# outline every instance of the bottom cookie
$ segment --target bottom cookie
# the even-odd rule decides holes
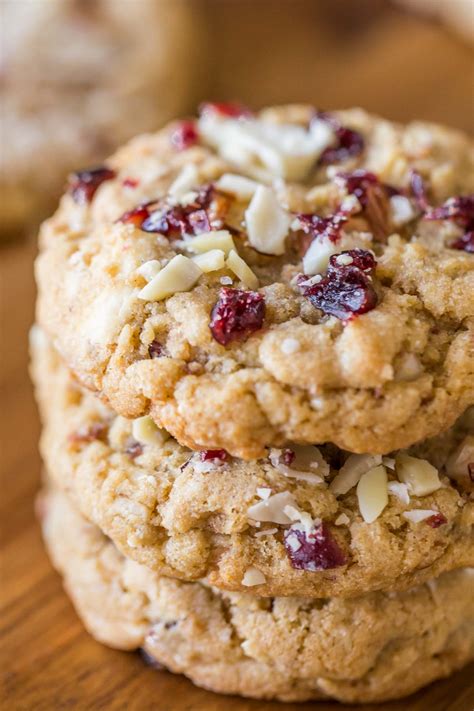
[[[298,701],[331,697],[346,702],[370,702],[402,697],[437,679],[448,675],[474,657],[474,605],[472,569],[446,573],[437,580],[402,593],[372,593],[353,599],[258,598],[249,594],[220,592],[203,583],[185,583],[159,576],[141,565],[124,557],[100,530],[80,516],[63,494],[48,490],[39,501],[45,541],[54,564],[64,578],[64,584],[88,630],[99,641],[120,649],[143,648],[151,660],[176,673],[183,673],[198,685],[217,692],[288,701]]]

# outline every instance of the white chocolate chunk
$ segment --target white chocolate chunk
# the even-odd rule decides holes
[[[202,271],[206,273],[222,269],[225,265],[225,256],[224,251],[217,249],[213,249],[196,256],[191,259]]]
[[[259,186],[258,182],[237,174],[225,173],[215,182],[215,187],[222,192],[233,195],[240,200],[250,200]]]
[[[400,195],[395,195],[390,198],[391,217],[395,226],[401,226],[411,221],[416,217],[417,213],[411,202],[407,197]]]
[[[290,355],[300,350],[300,343],[297,339],[293,338],[287,338],[282,341],[281,346],[281,351],[286,355]]]
[[[269,528],[271,529],[266,529],[255,533],[255,537],[262,537],[270,535],[272,535],[278,532],[278,528]]]
[[[281,524],[290,524],[291,520],[284,511],[285,507],[294,506],[296,502],[292,494],[288,491],[284,491],[273,495],[249,507],[247,512],[250,519],[261,522],[269,522]]]
[[[404,518],[414,523],[418,523],[438,514],[440,513],[435,510],[412,509],[414,510],[407,511],[402,514]]]
[[[285,241],[292,219],[288,213],[283,209],[277,199],[275,194],[270,188],[259,185],[245,213],[245,219],[249,241],[252,247],[261,253],[275,255],[282,255],[285,250]]]
[[[182,255],[176,255],[138,294],[138,298],[148,301],[160,301],[178,292],[182,292],[187,291],[192,288],[199,279],[203,272],[192,260]]]
[[[187,242],[186,247],[191,251],[197,254],[201,254],[214,249],[219,249],[223,251],[226,256],[235,248],[235,244],[231,235],[227,230],[219,230],[200,234]]]
[[[263,573],[255,567],[251,566],[245,572],[244,576],[242,580],[242,586],[250,587],[262,584],[266,582],[266,579]]]
[[[388,484],[388,489],[389,493],[393,495],[400,500],[403,504],[408,505],[410,502],[410,498],[407,485],[400,482],[390,481]]]
[[[254,273],[243,259],[239,256],[235,250],[231,250],[225,264],[249,289],[257,289],[259,285],[258,279]]]
[[[288,124],[277,124],[257,119],[227,119],[211,113],[204,113],[199,122],[200,133],[204,140],[217,149],[225,159],[251,172],[258,172],[263,166],[270,175],[296,181],[305,178],[322,153],[334,141],[334,132],[327,123],[314,120],[308,130],[301,126]]]
[[[409,491],[415,496],[426,496],[441,488],[442,484],[439,478],[437,469],[426,460],[413,457],[403,453],[399,453],[396,458],[396,472],[399,480],[407,484]]]
[[[165,430],[160,430],[150,416],[144,416],[133,420],[132,426],[132,435],[135,440],[141,444],[148,445],[158,445],[163,443],[169,437]]]
[[[361,454],[351,454],[348,458],[330,484],[329,488],[336,497],[345,494],[358,483],[362,475],[381,463],[382,459],[381,455]]]
[[[264,500],[268,499],[271,495],[272,491],[270,488],[262,487],[257,487],[256,492],[259,497]]]
[[[365,522],[370,523],[374,522],[380,515],[388,503],[387,478],[387,474],[384,466],[380,465],[371,469],[362,475],[357,486],[357,497],[361,514]]]

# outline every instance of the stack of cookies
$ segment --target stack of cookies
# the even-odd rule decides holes
[[[41,442],[46,484],[38,506],[49,552],[85,625],[98,640],[121,649],[143,648],[148,659],[217,692],[294,701],[330,697],[351,703],[398,698],[465,665],[474,655],[473,535],[474,515],[474,313],[474,179],[472,142],[455,131],[418,122],[403,127],[356,110],[327,113],[305,106],[286,106],[253,113],[241,104],[203,104],[199,118],[176,122],[155,134],[138,137],[100,167],[73,175],[56,214],[42,226],[36,273],[39,286],[37,324],[31,333],[32,371],[44,427]]]

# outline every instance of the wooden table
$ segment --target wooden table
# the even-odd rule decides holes
[[[332,703],[285,705],[221,697],[196,689],[186,679],[146,667],[138,655],[105,649],[85,633],[45,555],[33,513],[33,500],[39,485],[40,463],[36,445],[39,427],[27,373],[27,333],[33,318],[34,289],[31,269],[35,248],[32,241],[0,248],[1,314],[0,384],[2,391],[0,430],[2,475],[0,503],[1,515],[1,631],[0,668],[3,676],[2,709],[13,711],[89,710],[230,711],[291,711],[312,707],[320,711],[341,711],[344,707]],[[407,119],[419,116],[465,128],[472,126],[472,56],[467,46],[455,41],[447,32],[399,14],[375,29],[372,23],[353,54],[342,46],[332,61],[325,57],[334,81],[318,82],[316,72],[307,73],[305,86],[292,93],[288,82],[301,65],[296,42],[292,54],[294,66],[280,66],[274,86],[268,86],[263,65],[265,52],[259,51],[260,74],[249,65],[254,80],[249,83],[244,70],[239,72],[232,84],[232,72],[225,70],[225,49],[229,51],[228,66],[235,65],[238,46],[242,46],[241,62],[250,61],[244,43],[227,43],[226,27],[236,19],[231,11],[220,18],[216,32],[221,37],[223,62],[215,78],[215,96],[239,96],[253,104],[319,96],[323,106],[361,104],[393,118]],[[474,665],[448,680],[437,683],[409,699],[380,706],[370,706],[371,711],[470,711],[474,708]],[[240,28],[251,28],[246,45],[255,47],[251,24],[256,1],[246,4],[240,15]],[[273,16],[276,25],[286,37],[287,20]],[[385,55],[385,62],[374,62],[367,48]],[[333,0],[324,0],[328,7],[335,7]],[[381,78],[382,64],[387,73]]]

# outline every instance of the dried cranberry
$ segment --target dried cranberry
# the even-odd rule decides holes
[[[411,191],[414,197],[419,208],[424,212],[429,208],[429,204],[427,196],[427,192],[424,180],[420,174],[416,171],[412,169],[410,176],[410,183]]]
[[[343,226],[348,220],[347,214],[339,212],[326,218],[313,214],[299,214],[298,218],[302,229],[306,234],[310,234],[314,238],[318,237],[322,239],[325,238],[335,243],[339,240],[341,231]]]
[[[265,314],[265,303],[264,296],[257,292],[240,290],[231,288],[220,288],[219,299],[212,310],[211,315],[210,328],[213,336],[218,343],[225,345],[234,340],[244,340],[262,327]]]
[[[467,466],[468,472],[469,477],[472,483],[473,482],[474,484],[474,462],[470,462]]]
[[[140,181],[137,179],[128,177],[124,179],[123,179],[122,183],[123,187],[130,188],[132,189],[138,187]]]
[[[179,151],[185,150],[196,144],[199,140],[199,136],[196,125],[196,122],[192,120],[182,120],[177,126],[172,133],[170,139],[173,146]]]
[[[199,110],[200,114],[203,116],[212,114],[227,118],[240,118],[244,117],[248,118],[253,115],[249,108],[238,102],[205,102],[200,105]]]
[[[296,456],[294,451],[290,449],[285,449],[282,451],[281,458],[281,462],[285,465],[289,467],[293,462],[294,461]]]
[[[150,211],[147,205],[140,205],[135,208],[126,212],[120,217],[118,221],[125,224],[132,224],[141,229],[143,222],[150,216]]]
[[[382,185],[381,184],[378,178],[374,173],[362,169],[358,169],[352,173],[341,173],[336,176],[337,181],[343,184],[348,193],[356,196],[363,207],[367,207],[370,197],[371,188]]]
[[[329,528],[323,523],[315,526],[310,533],[294,528],[287,530],[284,535],[284,544],[293,568],[315,572],[335,568],[346,564],[346,556],[331,535]]]
[[[219,462],[223,463],[227,461],[229,456],[227,452],[222,449],[217,450],[204,450],[200,452],[200,458],[202,462],[209,461],[213,461],[217,460]]]
[[[325,122],[332,128],[335,134],[336,141],[336,145],[325,149],[319,160],[320,165],[326,165],[344,161],[352,157],[359,155],[364,150],[365,144],[363,136],[358,132],[352,129],[342,126],[336,117],[326,112],[317,112],[315,118]]]
[[[431,527],[433,528],[437,528],[447,523],[447,519],[442,513],[438,513],[433,515],[426,519],[426,523]]]
[[[142,444],[135,440],[131,440],[126,447],[125,452],[133,459],[139,456],[143,453],[143,448]]]
[[[158,358],[163,356],[164,354],[164,349],[162,345],[155,338],[151,343],[148,348],[148,351],[150,358]]]
[[[469,230],[474,229],[474,194],[470,195],[454,197],[449,199],[441,206],[428,209],[424,216],[425,220],[448,220],[453,221]]]
[[[308,286],[301,282],[303,293],[311,302],[317,308],[344,321],[348,321],[356,316],[372,310],[377,304],[377,295],[371,282],[370,274],[376,266],[376,262],[371,252],[359,249],[342,252],[338,255],[333,255],[330,260],[326,276],[319,281]],[[340,257],[346,255],[353,260],[347,265],[339,263]]]
[[[195,201],[185,206],[177,205],[164,210],[162,209],[156,209],[148,215],[141,225],[142,230],[148,232],[159,233],[169,237],[178,237],[187,234],[191,234],[195,235],[211,230],[211,223],[208,215],[206,211],[209,207],[212,201],[214,194],[214,188],[211,184],[201,187]]]
[[[96,422],[88,427],[82,428],[70,434],[68,438],[70,443],[76,444],[89,443],[94,441],[103,439],[107,433],[108,427],[106,423],[100,422]]]
[[[463,235],[452,243],[451,243],[450,247],[454,249],[461,250],[470,253],[474,253],[474,231],[471,230]]]
[[[73,173],[69,180],[68,190],[77,204],[84,205],[91,202],[95,193],[101,184],[116,177],[116,172],[104,166],[95,168]]]

